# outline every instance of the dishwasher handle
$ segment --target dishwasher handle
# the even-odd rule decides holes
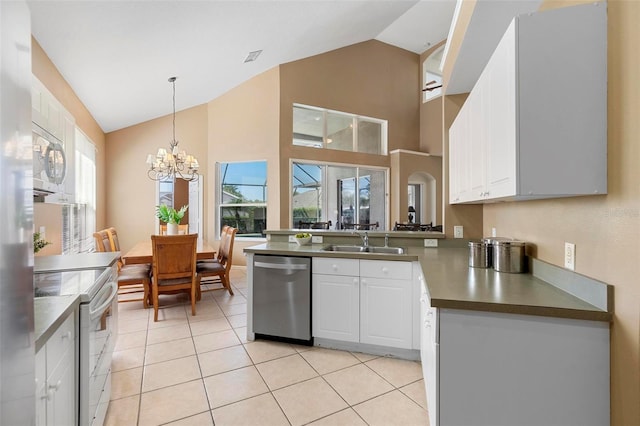
[[[254,267],[269,269],[284,270],[307,270],[309,265],[305,264],[288,264],[272,263],[256,261],[254,263]]]

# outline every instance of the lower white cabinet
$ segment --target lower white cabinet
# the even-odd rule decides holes
[[[47,342],[36,354],[35,360],[36,364],[36,425],[47,425],[52,426],[77,424],[77,386],[76,363],[76,328],[75,313],[72,313],[54,333]]]
[[[348,259],[313,258],[312,292],[312,336],[320,338],[398,348],[411,349],[413,341],[412,263],[406,262]]]

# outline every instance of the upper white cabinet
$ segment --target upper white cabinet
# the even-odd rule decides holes
[[[607,53],[606,3],[597,3],[558,9],[515,17],[509,26],[449,131],[450,203],[473,203],[506,200],[536,199],[607,193]]]

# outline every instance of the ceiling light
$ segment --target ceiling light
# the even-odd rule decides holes
[[[244,63],[246,63],[251,62],[256,60],[260,54],[261,54],[262,50],[256,50],[258,51],[253,51],[248,54],[244,61]]]
[[[148,175],[152,180],[161,181],[179,178],[189,181],[193,181],[199,179],[198,170],[199,164],[195,157],[187,154],[184,150],[180,151],[178,148],[178,142],[175,136],[175,120],[176,116],[175,97],[175,82],[178,77],[172,77],[167,80],[173,85],[173,138],[170,143],[168,152],[165,148],[159,148],[156,155],[149,154],[146,161],[149,166]]]

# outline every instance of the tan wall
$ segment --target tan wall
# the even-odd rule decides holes
[[[290,158],[389,167],[389,156],[384,156],[292,146],[292,103],[298,103],[388,120],[388,151],[398,149],[419,150],[419,111],[420,95],[419,56],[411,52],[372,40],[279,66],[281,89],[280,96],[280,159],[282,166],[280,172],[280,189],[283,195],[281,199],[279,227],[290,228]]]
[[[98,230],[104,228],[106,223],[106,190],[105,167],[106,156],[105,149],[105,134],[75,93],[71,87],[62,76],[36,40],[32,36],[32,72],[47,88],[53,95],[76,120],[76,126],[82,130],[95,145],[97,150],[96,155],[97,180],[96,185],[96,226]]]
[[[118,231],[122,251],[126,253],[137,241],[148,240],[155,231],[156,182],[148,178],[146,159],[148,154],[155,154],[160,147],[168,149],[172,134],[172,115],[162,117],[106,134],[106,153],[108,160],[106,167],[107,188],[106,211],[106,226],[114,226]],[[207,105],[205,104],[176,113],[176,139],[180,142],[179,147],[198,158],[201,170],[207,173]],[[207,238],[206,228],[208,219],[206,207],[204,211],[204,237]],[[205,207],[208,200],[206,181],[204,191]]]
[[[216,227],[219,227],[213,191],[217,183],[217,177],[215,171],[215,162],[267,160],[268,207],[267,212],[267,229],[279,229],[279,208],[280,204],[279,181],[280,165],[278,152],[279,118],[279,68],[274,68],[257,76],[208,103],[208,114],[209,130],[208,135],[209,165],[207,169],[207,183],[211,194],[206,205],[209,218],[209,241],[213,241]],[[241,250],[246,247],[257,244],[257,241],[243,241],[235,239],[233,265],[242,265],[246,263]]]
[[[640,151],[640,82],[640,62],[635,41],[640,40],[640,2],[609,0],[608,8],[608,195],[530,202],[496,204],[484,206],[484,233],[496,226],[499,233],[530,241],[536,245],[538,258],[562,267],[564,242],[576,243],[576,272],[601,280],[614,286],[615,298],[615,312],[612,328],[611,406],[612,410],[612,425],[640,425],[640,283],[637,269],[640,262]]]

